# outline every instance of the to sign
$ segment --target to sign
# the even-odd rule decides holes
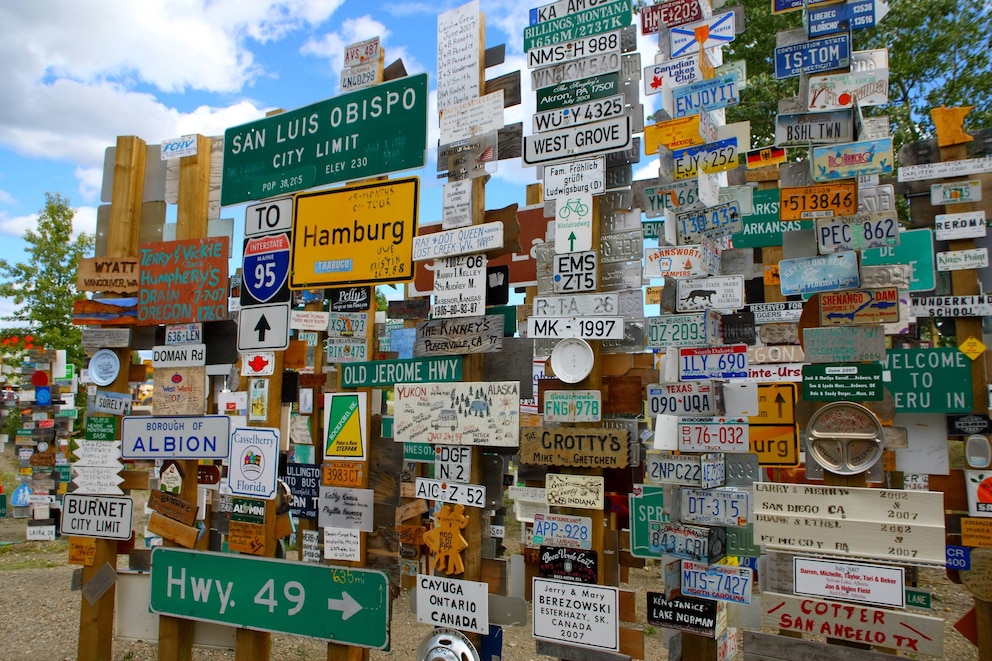
[[[258,235],[289,231],[292,227],[293,207],[293,201],[291,197],[285,197],[245,207],[245,238]]]
[[[131,538],[132,531],[131,527],[133,504],[131,497],[112,497],[71,493],[63,496],[61,523],[61,531],[65,534],[105,539],[126,540]]]
[[[556,641],[587,648],[619,651],[619,589],[600,585],[583,585],[534,577],[532,584],[533,619],[532,632],[535,638]],[[595,617],[586,617],[591,613],[595,613]]]
[[[389,595],[388,577],[382,572],[363,569],[328,566],[265,558],[159,547],[153,550],[151,578],[151,610],[156,613],[252,629],[312,637],[344,644],[381,649],[388,645]]]

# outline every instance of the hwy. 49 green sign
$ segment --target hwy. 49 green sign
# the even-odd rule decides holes
[[[344,644],[381,649],[389,643],[388,578],[383,572],[244,556],[158,547],[153,551],[151,574],[151,608],[153,612],[184,618],[232,625],[251,629],[312,637]]]

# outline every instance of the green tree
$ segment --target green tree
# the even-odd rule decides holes
[[[854,32],[854,50],[864,50],[887,47],[889,56],[889,105],[863,109],[866,116],[888,115],[896,150],[904,144],[933,136],[933,125],[928,112],[938,106],[975,105],[965,122],[965,130],[992,125],[992,26],[992,8],[988,2],[951,0],[889,0],[890,12],[876,27]],[[772,15],[770,0],[742,0],[746,14],[745,32],[724,49],[725,61],[747,60],[748,84],[739,106],[728,108],[727,123],[750,120],[754,147],[773,144],[778,99],[798,94],[799,78],[777,81],[774,76],[774,51],[777,32],[801,27],[802,12]]]
[[[2,319],[19,323],[21,334],[31,334],[35,345],[66,350],[68,361],[79,367],[83,365],[84,354],[81,344],[81,329],[72,323],[74,301],[86,297],[75,289],[79,259],[93,252],[94,242],[93,235],[81,234],[72,239],[72,222],[75,212],[68,199],[58,194],[46,193],[46,202],[38,217],[36,229],[25,231],[27,261],[14,264],[0,259],[0,296],[11,297],[16,307],[15,311]]]

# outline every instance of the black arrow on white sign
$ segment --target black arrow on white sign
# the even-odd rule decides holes
[[[268,321],[263,313],[260,317],[253,330],[255,330],[258,334],[258,341],[263,343],[267,331],[271,330],[271,327],[268,322]]]

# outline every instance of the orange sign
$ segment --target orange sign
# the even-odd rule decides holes
[[[984,518],[975,518],[963,517],[961,520],[961,525],[962,545],[970,547],[992,547],[992,519]]]
[[[352,487],[359,488],[363,487],[363,475],[364,471],[362,462],[339,460],[326,460],[323,464],[323,475],[322,482],[324,486]]]
[[[798,389],[796,383],[770,383],[766,384],[758,384],[758,414],[749,418],[750,425],[790,425],[795,423],[795,407]]]
[[[768,467],[790,467],[799,465],[799,458],[798,425],[749,425],[750,451],[758,455],[758,465]]]
[[[857,212],[858,205],[857,186],[855,182],[784,188],[780,188],[780,220],[800,220],[821,217],[851,216]]]

